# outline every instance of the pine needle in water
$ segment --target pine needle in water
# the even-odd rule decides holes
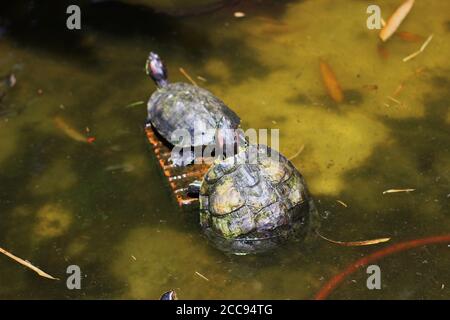
[[[194,86],[198,86],[197,84],[189,74],[181,67],[179,69],[180,73],[182,73]]]
[[[54,280],[59,280],[59,279],[52,276],[31,264],[31,263],[16,256],[2,248],[0,248],[0,253],[2,253],[20,264],[32,270],[42,277]]]
[[[405,189],[390,189],[383,191],[383,194],[396,193],[406,192],[408,193],[414,191],[415,191],[415,189],[409,188]]]
[[[305,146],[303,144],[296,153],[292,156],[287,159],[290,161],[292,161],[293,160],[301,154],[304,149]]]
[[[387,96],[387,100],[388,99],[393,102],[399,105],[403,105],[402,104],[399,100],[394,98],[395,97],[389,96]]]
[[[209,281],[209,279],[200,273],[196,271],[195,270],[195,274],[202,278],[203,279],[207,281]]]
[[[125,106],[127,108],[128,108],[141,105],[146,103],[143,101],[137,101],[132,103],[131,103]]]
[[[383,238],[375,239],[360,241],[354,241],[348,242],[332,240],[323,236],[316,231],[316,234],[321,238],[327,241],[338,245],[351,247],[354,246],[364,246],[373,245],[386,242],[390,240],[392,238]]]
[[[431,41],[434,35],[435,34],[431,34],[422,45],[420,49],[417,51],[411,54],[403,59],[403,62],[406,62],[414,58],[424,51],[425,49]]]
[[[336,202],[347,208],[349,206],[347,204],[340,200],[336,200]]]

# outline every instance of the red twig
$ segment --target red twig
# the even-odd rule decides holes
[[[390,246],[379,250],[367,256],[362,258],[351,264],[343,271],[336,275],[322,287],[315,297],[315,300],[325,300],[345,278],[356,271],[360,268],[365,266],[384,257],[395,253],[430,244],[450,242],[450,234],[446,235],[436,236],[412,240],[399,243]]]

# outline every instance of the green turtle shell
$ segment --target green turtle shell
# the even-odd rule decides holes
[[[207,129],[238,129],[240,122],[239,117],[219,99],[210,92],[204,89],[185,83],[171,83],[164,87],[160,88],[152,94],[148,102],[148,111],[149,121],[162,137],[173,145],[177,145],[180,147],[193,147],[198,146],[213,145],[215,141],[215,131],[203,131]],[[190,135],[190,139],[181,139],[172,134],[178,129],[185,129]]]
[[[213,164],[203,179],[200,191],[200,224],[207,237],[221,250],[236,254],[245,254],[265,251],[273,248],[289,239],[298,238],[303,238],[309,228],[311,213],[314,209],[314,204],[309,195],[304,179],[295,167],[282,155],[266,146],[252,146],[234,156]]]

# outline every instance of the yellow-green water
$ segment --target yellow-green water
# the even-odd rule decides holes
[[[161,293],[173,288],[184,299],[259,298],[310,299],[330,277],[358,258],[384,246],[340,247],[311,236],[304,244],[288,246],[268,255],[230,258],[210,246],[202,236],[196,212],[181,211],[175,203],[142,131],[146,115],[145,106],[125,107],[132,102],[146,100],[155,88],[142,69],[149,50],[158,51],[167,63],[171,81],[186,81],[177,69],[182,66],[201,85],[219,96],[241,116],[245,128],[280,128],[280,150],[288,157],[305,148],[293,161],[306,179],[323,218],[321,232],[331,238],[347,241],[391,237],[391,243],[445,233],[450,231],[449,148],[450,109],[449,104],[450,3],[446,1],[418,1],[399,29],[421,35],[424,40],[412,44],[395,36],[383,47],[388,57],[380,55],[378,32],[366,29],[366,7],[374,1],[339,0],[247,1],[211,13],[184,17],[172,17],[153,13],[151,9],[134,4],[106,3],[82,5],[82,31],[66,30],[63,4],[29,12],[22,5],[2,4],[0,15],[9,24],[0,40],[0,75],[14,72],[17,82],[2,101],[0,127],[0,246],[29,261],[62,280],[53,281],[42,278],[1,255],[0,260],[0,298],[112,298],[157,299]],[[419,248],[378,260],[382,273],[382,290],[367,290],[364,268],[347,278],[331,297],[341,299],[377,299],[450,298],[450,249],[446,244]],[[331,65],[345,93],[345,102],[337,104],[327,96],[319,71],[319,58]],[[54,117],[59,116],[73,127],[96,137],[94,145],[74,141],[55,126]],[[66,268],[75,263],[83,271],[82,290],[69,291],[65,286]],[[424,53],[405,63],[402,58],[417,50],[431,33],[435,35]],[[386,20],[400,1],[377,1]],[[382,195],[385,189],[414,188],[414,192]],[[405,86],[396,96],[400,104],[391,99],[401,82]],[[232,14],[238,10],[247,15],[237,20]],[[341,200],[348,205],[347,209],[335,201]]]

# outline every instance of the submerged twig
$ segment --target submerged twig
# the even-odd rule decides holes
[[[419,50],[411,54],[404,58],[403,57],[403,62],[406,62],[414,58],[424,51],[425,49],[431,41],[434,35],[435,34],[431,34],[425,41],[422,45]]]
[[[321,238],[327,241],[338,245],[345,246],[362,246],[373,245],[386,242],[390,240],[392,238],[383,238],[375,239],[360,241],[355,241],[347,242],[332,240],[323,236],[316,231],[316,234]]]
[[[387,97],[389,100],[394,102],[395,103],[399,105],[403,105],[402,104],[399,100],[394,98],[391,96],[387,96]]]
[[[420,67],[415,70],[414,73],[409,76],[405,79],[398,85],[396,89],[392,95],[392,97],[397,97],[399,94],[404,88],[407,82],[412,78],[417,76],[421,74],[426,68],[424,67]]]
[[[198,86],[197,84],[189,74],[181,67],[179,69],[180,73],[182,73],[194,86]]]
[[[59,279],[52,276],[31,264],[31,263],[16,256],[2,248],[0,248],[0,253],[2,253],[20,264],[32,270],[42,277],[54,280],[59,280]]]
[[[195,274],[207,281],[209,281],[209,279],[200,273],[196,271],[195,270]]]
[[[431,34],[422,45],[420,49],[421,52],[425,50],[425,49],[431,41],[434,35],[435,34]]]

